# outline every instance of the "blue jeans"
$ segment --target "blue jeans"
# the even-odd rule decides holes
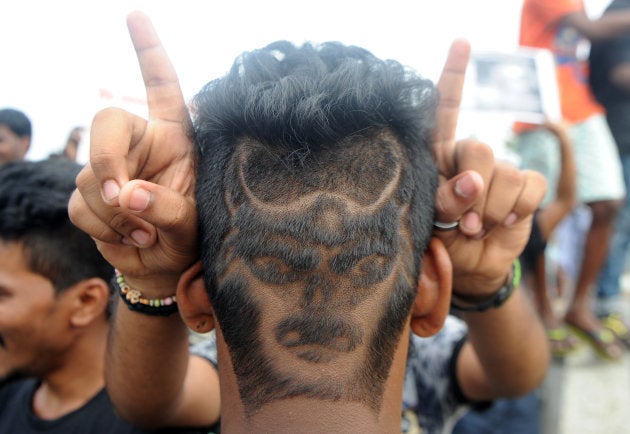
[[[536,390],[527,395],[519,398],[507,399],[498,399],[494,401],[491,407],[483,411],[470,411],[463,416],[457,423],[452,433],[457,434],[537,434],[541,433],[539,412],[541,407]]]
[[[598,282],[598,288],[597,292],[598,304],[606,305],[606,300],[616,299],[620,297],[620,280],[623,273],[626,262],[627,253],[630,246],[630,200],[625,200],[624,204],[616,220],[613,234],[611,238],[607,259],[601,271]],[[625,155],[621,157],[624,180],[627,190],[630,191],[630,155]],[[601,314],[611,313],[609,308],[603,308],[609,312],[597,312]]]

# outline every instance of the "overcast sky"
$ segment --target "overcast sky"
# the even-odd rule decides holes
[[[0,76],[0,107],[11,106],[24,110],[32,119],[34,128],[33,146],[27,157],[31,159],[43,158],[61,148],[70,129],[76,125],[88,126],[94,113],[104,105],[123,105],[133,110],[135,106],[121,101],[130,98],[144,99],[144,91],[125,23],[125,15],[133,9],[145,10],[152,19],[178,73],[185,96],[189,98],[207,81],[223,74],[240,52],[259,47],[278,39],[287,39],[294,42],[336,40],[365,47],[380,57],[396,59],[432,79],[436,79],[451,41],[458,36],[468,38],[476,50],[510,50],[516,47],[521,0],[398,0],[378,1],[320,0],[311,2],[271,0],[143,0],[75,1],[21,0],[3,4],[0,31],[2,43],[2,64]],[[608,0],[586,0],[591,13],[598,13]],[[102,98],[102,90],[107,91],[113,99]],[[83,146],[81,154],[86,155],[87,146]]]

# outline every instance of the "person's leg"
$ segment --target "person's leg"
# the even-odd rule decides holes
[[[624,313],[621,307],[621,279],[626,263],[628,251],[630,247],[630,202],[627,198],[615,222],[614,232],[612,236],[606,261],[599,277],[597,295],[595,307],[596,313],[604,326],[612,331],[620,341],[630,348],[630,329],[628,325],[628,318],[624,318]],[[626,191],[630,190],[630,155],[621,157]]]
[[[612,231],[613,223],[625,194],[621,165],[616,147],[603,117],[595,117],[581,124],[573,126],[571,130],[578,172],[578,196],[580,201],[587,204],[591,210],[592,216],[591,224],[586,236],[581,264],[575,285],[574,296],[565,316],[565,320],[578,335],[586,339],[601,357],[614,358],[621,356],[621,349],[610,331],[603,328],[601,323],[591,309],[591,289],[599,274],[607,255],[609,241]]]
[[[615,222],[615,228],[611,240],[606,262],[599,277],[598,284],[596,311],[599,317],[603,317],[613,313],[617,313],[619,304],[621,277],[625,267],[628,250],[630,246],[630,200],[626,200]],[[623,172],[626,189],[630,191],[630,155],[624,155],[622,159]]]
[[[536,260],[533,268],[527,271],[531,273],[530,286],[534,297],[533,298],[534,304],[546,328],[551,329],[559,327],[559,322],[554,313],[548,291],[546,269],[546,259],[544,254],[541,254]]]
[[[558,280],[557,284],[564,296],[572,295],[574,286],[578,276],[582,260],[586,236],[591,224],[591,213],[590,208],[579,203],[559,224],[554,234],[554,247],[546,250],[552,250],[557,267]]]
[[[520,167],[523,169],[535,170],[543,175],[547,181],[548,187],[544,198],[540,206],[543,209],[548,203],[554,199],[561,163],[560,159],[559,144],[557,138],[545,128],[540,128],[515,135],[514,143],[514,150],[520,159]]]
[[[546,328],[553,355],[559,357],[568,354],[578,347],[579,343],[568,331],[560,319],[556,317],[552,307],[547,283],[545,250],[539,251],[530,244],[537,228],[534,223],[529,241],[521,258],[523,265],[524,283],[530,290],[533,296],[533,302]],[[546,195],[541,206],[541,210],[555,199],[556,186],[561,166],[558,138],[544,128],[541,128],[516,135],[514,143],[516,152],[519,156],[521,161],[521,168],[538,171],[544,175],[548,184]],[[577,251],[574,247],[559,249],[562,256],[557,262],[576,262],[572,255],[566,255]],[[573,242],[575,231],[569,229]],[[571,222],[564,222],[560,224],[566,226]],[[578,267],[572,265],[572,270]]]
[[[582,263],[574,291],[574,296],[565,317],[565,322],[571,326],[574,332],[588,341],[601,357],[617,359],[621,354],[621,350],[610,330],[603,328],[601,322],[591,310],[591,288],[597,276],[606,257],[608,245],[608,240],[612,231],[612,219],[618,207],[614,201],[601,201],[589,204],[592,211],[592,223],[586,238]]]
[[[578,339],[569,332],[567,328],[557,316],[552,304],[547,283],[546,259],[544,253],[537,258],[533,268],[527,269],[528,279],[528,285],[531,289],[533,294],[533,302],[546,329],[551,349],[552,355],[559,358],[564,357],[572,353],[580,347],[580,343]]]
[[[592,221],[584,243],[583,256],[579,273],[576,282],[573,300],[567,317],[572,319],[574,323],[590,328],[597,327],[594,315],[590,314],[591,287],[597,277],[606,257],[608,246],[608,241],[612,232],[612,223],[620,204],[615,201],[599,201],[588,204],[592,213]]]

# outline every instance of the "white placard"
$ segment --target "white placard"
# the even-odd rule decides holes
[[[492,52],[488,51],[472,52],[467,72],[461,109],[491,113],[510,114],[517,121],[533,123],[542,123],[545,119],[558,122],[561,118],[558,89],[554,60],[550,51],[541,49],[531,49],[521,48],[512,52]]]

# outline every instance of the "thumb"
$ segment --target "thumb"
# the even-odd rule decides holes
[[[124,185],[121,189],[119,197],[120,206],[154,226],[163,236],[167,236],[181,248],[185,249],[196,244],[197,219],[196,206],[193,198],[166,187],[143,180],[132,180]]]
[[[435,220],[441,222],[449,222],[460,221],[459,229],[463,232],[469,235],[473,235],[481,229],[481,219],[477,214],[471,211],[474,205],[483,194],[484,182],[480,174],[472,170],[467,170],[447,180],[442,181],[436,192],[435,213]]]

